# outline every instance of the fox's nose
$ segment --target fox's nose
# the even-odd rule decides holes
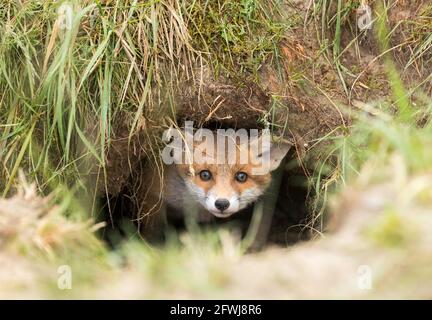
[[[229,200],[225,199],[217,199],[215,202],[215,206],[218,210],[223,211],[227,209],[230,205],[230,204]]]

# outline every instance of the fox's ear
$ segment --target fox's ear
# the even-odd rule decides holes
[[[163,149],[162,154],[163,161],[167,164],[177,163],[176,164],[190,163],[193,141],[193,135],[187,131],[183,132],[178,128],[171,127],[164,132],[162,137],[163,141],[167,143],[166,147]]]
[[[270,149],[266,152],[270,152],[270,163],[269,170],[272,171],[276,170],[279,166],[281,162],[284,158],[292,146],[292,144],[288,142],[283,142],[281,143],[271,143]]]
[[[271,142],[271,138],[270,133],[266,132],[258,138],[254,138],[250,144],[250,149],[252,153],[253,158],[259,161],[262,165],[261,174],[265,174],[273,171],[278,168],[281,162],[288,152],[293,145],[289,142],[285,140],[278,143]],[[256,158],[253,156],[254,152],[256,154]]]

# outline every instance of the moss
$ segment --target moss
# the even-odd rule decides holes
[[[213,2],[197,0],[190,3],[186,9],[190,16],[189,31],[192,37],[192,43],[196,48],[209,54],[216,72],[223,71],[233,75],[239,72],[248,72],[255,73],[266,59],[272,54],[278,54],[278,45],[288,30],[296,23],[295,19],[284,19],[280,5],[274,1],[247,0],[235,1],[218,0]]]
[[[415,238],[415,227],[407,222],[401,214],[394,208],[388,208],[377,221],[377,223],[368,227],[365,232],[367,237],[377,244],[381,246],[393,248],[398,248],[404,246]]]

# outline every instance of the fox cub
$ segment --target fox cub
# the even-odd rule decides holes
[[[199,141],[192,140],[188,145],[172,157],[174,163],[158,166],[150,165],[143,171],[142,191],[137,191],[143,196],[142,205],[138,219],[142,235],[153,237],[160,232],[167,218],[182,219],[187,215],[194,214],[196,219],[201,222],[208,222],[215,219],[221,219],[229,217],[257,201],[271,183],[271,172],[277,168],[291,147],[290,143],[265,143],[264,138],[269,138],[268,134],[249,139],[245,142],[237,137],[212,132],[211,136]]]

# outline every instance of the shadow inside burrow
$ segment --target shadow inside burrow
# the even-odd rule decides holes
[[[313,196],[308,187],[308,178],[299,164],[293,147],[287,155],[285,161],[278,170],[273,173],[272,181],[281,180],[276,190],[271,190],[272,185],[260,201],[266,202],[270,201],[269,205],[264,205],[263,213],[267,219],[258,220],[258,228],[265,230],[259,235],[252,235],[253,241],[250,246],[251,251],[258,251],[269,245],[286,246],[310,239],[312,235],[312,229],[308,227],[311,215],[309,203]],[[104,196],[100,198],[100,213],[98,217],[98,221],[105,221],[107,225],[100,232],[101,237],[113,248],[131,239],[144,239],[139,233],[136,219],[140,205],[136,203],[136,197],[132,196],[133,192],[126,186],[119,194]],[[215,231],[220,228],[228,229],[238,235],[244,240],[252,234],[251,229],[255,228],[256,203],[228,218],[216,218],[210,222],[195,224],[202,231]],[[173,238],[185,232],[191,232],[190,226],[185,218],[174,218],[170,217],[159,241],[153,243],[157,245],[163,245],[168,237]],[[217,124],[212,124],[212,129],[221,128]],[[167,212],[173,208],[166,207]]]

